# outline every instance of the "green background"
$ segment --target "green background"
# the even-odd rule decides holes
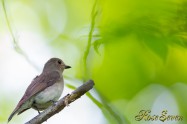
[[[187,116],[187,75],[187,21],[187,1],[185,0],[103,0],[63,0],[65,1],[57,0],[52,1],[36,0],[21,0],[17,1],[5,0],[5,5],[2,0],[0,6],[1,15],[4,21],[0,27],[0,32],[6,29],[9,34],[10,40],[14,45],[13,49],[29,62],[29,54],[24,51],[28,51],[22,44],[21,38],[16,38],[16,34],[21,30],[29,30],[36,33],[42,38],[41,42],[44,42],[53,53],[56,56],[64,58],[73,66],[74,70],[66,73],[66,78],[70,75],[71,79],[75,79],[84,82],[89,79],[95,80],[95,87],[94,91],[98,98],[94,95],[88,94],[88,96],[98,107],[102,112],[108,124],[121,124],[130,123],[132,124],[151,123],[146,121],[136,121],[135,116],[142,110],[161,110],[152,114],[160,115],[162,110],[168,110],[168,114],[179,115],[183,116],[184,121],[176,121],[177,124],[185,124]],[[8,113],[11,108],[2,102],[0,105],[2,110],[7,114],[0,116],[0,121],[4,122],[7,117]],[[65,85],[68,87],[74,86],[76,82]],[[0,40],[0,42],[9,42]],[[13,31],[12,35],[9,33]],[[157,123],[161,123],[159,120]]]

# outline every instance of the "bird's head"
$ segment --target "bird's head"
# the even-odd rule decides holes
[[[65,69],[71,68],[71,66],[66,65],[61,59],[57,58],[52,58],[48,60],[44,66],[43,72],[54,71],[58,71],[62,73],[64,70]]]

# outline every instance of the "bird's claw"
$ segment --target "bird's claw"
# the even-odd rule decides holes
[[[57,101],[51,100],[49,101],[52,102],[53,105],[56,105],[57,103]]]

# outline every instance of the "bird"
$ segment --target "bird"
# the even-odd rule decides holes
[[[66,69],[71,68],[71,66],[66,65],[61,59],[57,58],[51,58],[44,65],[42,73],[34,78],[31,83],[26,90],[23,96],[13,111],[10,115],[8,119],[8,123],[16,113],[18,115],[31,108],[32,108],[38,111],[39,115],[41,110],[42,111],[46,109],[50,106],[57,102],[61,95],[63,91],[64,87],[64,82],[62,74],[65,68]]]

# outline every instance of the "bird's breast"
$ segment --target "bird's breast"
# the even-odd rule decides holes
[[[36,95],[34,99],[34,103],[37,108],[38,105],[38,109],[42,108],[44,109],[51,105],[51,101],[57,101],[60,97],[63,91],[64,87],[64,83],[62,82],[56,82],[56,83],[51,86],[50,86]]]

